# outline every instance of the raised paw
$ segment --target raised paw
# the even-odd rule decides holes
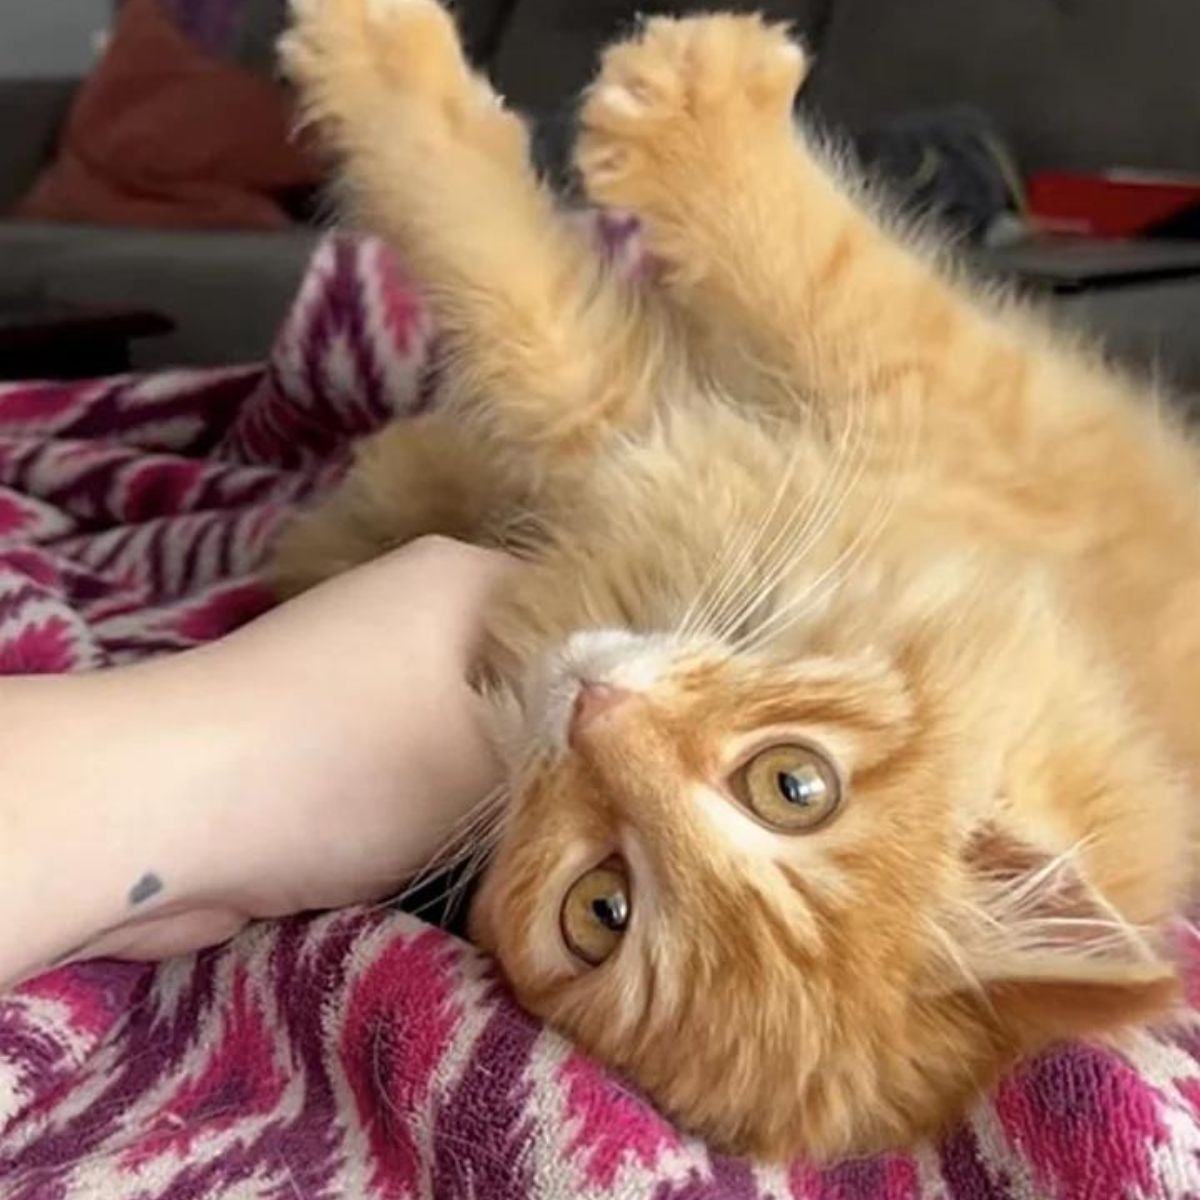
[[[808,66],[803,50],[780,27],[764,22],[760,17],[721,14],[676,20],[663,17],[649,21],[637,37],[609,48],[583,106],[576,161],[590,196],[599,203],[655,216],[653,196],[685,186],[702,186],[712,169],[762,142],[790,132],[793,100]]]
[[[514,141],[516,118],[508,114],[487,81],[473,74],[461,49],[453,19],[437,0],[292,0],[293,25],[278,45],[282,67],[299,90],[303,112],[308,120],[331,131],[334,138],[355,140],[356,134],[377,129],[382,121],[396,122],[397,106],[421,107],[408,128],[431,138],[444,129],[467,141],[498,142],[506,151]]]

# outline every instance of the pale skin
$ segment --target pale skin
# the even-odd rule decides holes
[[[223,942],[251,921],[381,899],[396,892],[437,850],[450,830],[500,779],[467,679],[485,603],[509,564],[502,554],[428,537],[330,582],[209,647],[143,665],[83,675],[12,678],[0,683],[0,753],[10,785],[0,793],[0,989],[63,961],[92,957],[163,958]]]

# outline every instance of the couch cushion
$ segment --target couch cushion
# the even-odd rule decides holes
[[[834,124],[861,129],[884,115],[913,108],[968,101],[987,111],[1011,141],[1024,167],[1200,169],[1200,3],[1193,0],[889,0],[836,0],[804,100]]]

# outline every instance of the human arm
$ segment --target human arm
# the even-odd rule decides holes
[[[0,793],[0,986],[66,957],[100,954],[156,957],[219,942],[250,920],[376,899],[390,893],[439,846],[449,829],[499,778],[466,678],[486,597],[508,566],[503,556],[439,539],[424,539],[309,593],[211,646],[147,664],[77,676],[14,678],[0,681],[0,758],[9,784]]]

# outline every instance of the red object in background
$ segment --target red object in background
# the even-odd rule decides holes
[[[1030,219],[1046,232],[1076,234],[1093,237],[1126,238],[1141,236],[1200,202],[1200,176],[1172,175],[1133,171],[1114,171],[1095,175],[1070,172],[1038,172],[1029,177],[1027,188],[1027,212]]]
[[[282,199],[287,193],[320,183],[321,161],[291,138],[296,116],[292,100],[283,86],[209,54],[177,26],[159,0],[125,0],[107,50],[77,95],[56,157],[18,207],[18,215],[31,220],[175,228],[280,229],[292,223]]]

